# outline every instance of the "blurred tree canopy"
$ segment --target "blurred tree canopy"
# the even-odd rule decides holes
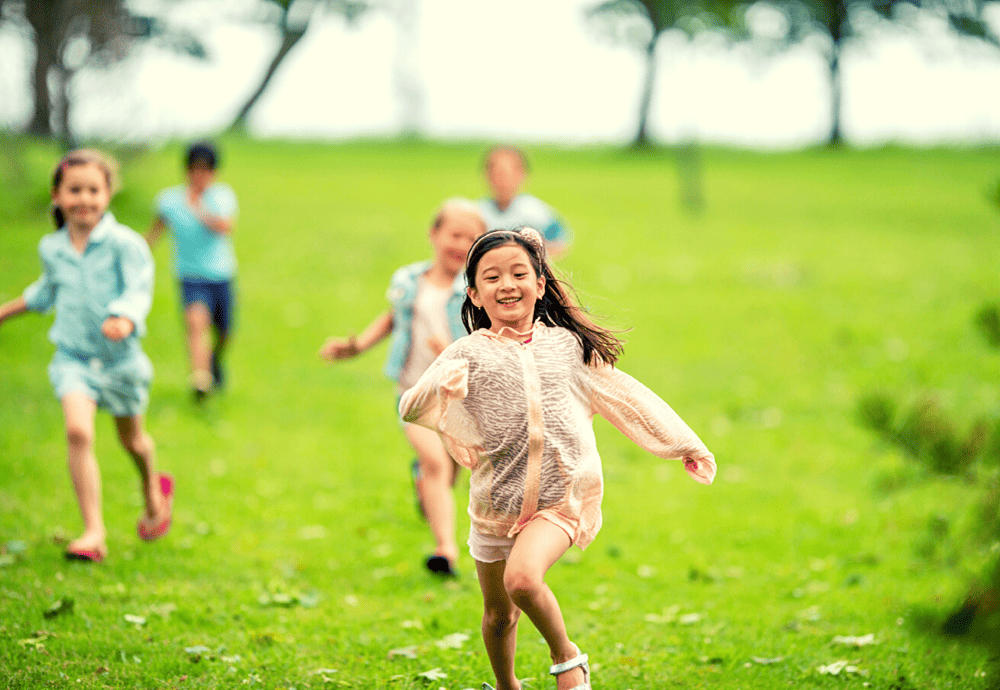
[[[365,0],[267,0],[266,4],[268,20],[276,24],[281,34],[281,42],[267,69],[255,89],[240,108],[229,127],[230,130],[241,131],[245,130],[250,113],[268,87],[283,62],[293,49],[306,34],[318,11],[326,10],[334,14],[342,15],[349,25],[374,6]]]
[[[733,20],[737,6],[736,0],[608,0],[586,10],[587,17],[599,31],[608,36],[615,42],[633,47],[641,51],[645,58],[645,74],[639,107],[637,128],[633,140],[633,146],[643,146],[649,143],[648,120],[656,73],[656,52],[659,39],[664,32],[673,29],[681,31],[690,37],[700,32],[712,29],[732,28],[736,25]]]
[[[840,60],[845,43],[853,38],[859,38],[882,22],[892,22],[898,26],[912,25],[916,9],[920,8],[941,17],[957,34],[977,38],[1000,47],[1000,38],[984,20],[984,11],[993,0],[761,0],[750,8],[749,13],[757,12],[772,30],[764,40],[787,47],[816,34],[825,38],[831,94],[831,122],[828,143],[833,146],[842,143],[841,116],[841,85]]]
[[[67,147],[75,144],[70,117],[72,102],[70,83],[77,72],[84,67],[105,67],[125,59],[136,41],[157,40],[171,48],[196,57],[205,57],[205,49],[195,37],[187,32],[169,29],[161,19],[132,12],[125,0],[0,0],[0,22],[13,23],[28,32],[35,47],[35,62],[32,68],[33,111],[26,130],[30,133],[45,137],[58,136]]]

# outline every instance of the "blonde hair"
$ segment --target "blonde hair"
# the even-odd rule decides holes
[[[432,224],[432,229],[436,230],[442,225],[450,214],[455,213],[463,213],[473,216],[481,226],[484,234],[488,229],[477,204],[465,197],[453,197],[444,201],[437,211]]]
[[[114,158],[94,149],[77,149],[66,154],[58,163],[53,173],[52,182],[52,189],[56,190],[60,185],[68,168],[76,166],[93,164],[99,167],[103,172],[111,197],[120,190],[119,166]],[[57,228],[62,227],[66,221],[60,208],[53,206],[52,211],[54,221]]]

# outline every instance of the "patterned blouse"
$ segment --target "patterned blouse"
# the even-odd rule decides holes
[[[526,343],[481,329],[451,344],[400,399],[402,420],[438,430],[454,460],[471,470],[469,512],[474,530],[482,534],[514,537],[532,520],[541,517],[563,528],[580,549],[587,547],[601,527],[602,469],[592,425],[593,414],[600,414],[639,446],[663,459],[683,459],[686,471],[697,481],[709,485],[717,472],[714,457],[696,435],[664,401],[632,377],[607,364],[584,365],[580,342],[570,330],[535,323],[530,341]]]

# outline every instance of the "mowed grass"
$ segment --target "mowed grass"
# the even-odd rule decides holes
[[[590,655],[596,688],[768,688],[787,687],[974,688],[997,682],[983,649],[925,633],[917,614],[943,615],[958,603],[989,553],[967,533],[981,486],[926,476],[858,425],[854,406],[863,394],[883,390],[904,403],[933,393],[959,425],[999,412],[1000,359],[975,332],[972,315],[998,292],[998,214],[984,199],[999,171],[997,151],[823,150],[776,154],[708,150],[703,157],[705,212],[691,216],[680,206],[675,159],[667,152],[631,156],[615,150],[536,147],[529,189],[557,207],[575,230],[575,246],[560,264],[588,306],[628,333],[622,367],[664,397],[714,450],[721,472],[711,488],[690,481],[679,464],[649,456],[600,419],[595,422],[605,470],[604,528],[586,553],[574,549],[548,574],[573,639]],[[134,536],[141,505],[135,474],[105,413],[98,416],[96,452],[102,469],[110,558],[99,566],[64,562],[59,538],[76,536],[81,523],[66,469],[61,412],[47,381],[49,317],[25,315],[0,327],[0,636],[0,687],[476,688],[493,677],[479,635],[481,602],[472,561],[464,554],[456,582],[441,582],[421,568],[432,542],[413,505],[407,446],[395,419],[395,388],[381,374],[385,345],[357,360],[328,367],[315,354],[326,336],[358,331],[386,306],[384,291],[393,268],[429,256],[426,230],[438,202],[452,195],[481,196],[480,146],[363,142],[337,145],[225,141],[223,177],[240,193],[238,328],[230,357],[230,388],[199,410],[190,402],[169,240],[157,248],[157,291],[145,346],[157,370],[148,417],[162,467],[178,478],[174,528],[164,540],[146,545]],[[37,240],[51,226],[45,212],[47,178],[57,153],[43,144],[24,144],[28,187],[11,182],[0,188],[0,300],[13,298],[38,275]],[[127,157],[124,191],[112,205],[120,221],[143,231],[156,190],[180,180],[180,146]],[[520,626],[518,668],[527,688],[554,687],[541,638],[525,617]],[[467,530],[467,472],[456,490],[461,542]],[[834,644],[834,637],[870,634],[875,645]],[[45,618],[49,606],[72,599],[72,611]],[[949,528],[933,540],[928,525],[938,516]],[[818,670],[839,660],[850,664],[836,675]]]

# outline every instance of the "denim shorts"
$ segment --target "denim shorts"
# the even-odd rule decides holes
[[[60,400],[72,391],[82,393],[116,417],[129,417],[145,413],[148,406],[150,384],[154,370],[147,356],[141,352],[121,360],[106,361],[99,358],[86,358],[58,349],[47,369],[56,397]]]
[[[232,315],[234,310],[231,281],[211,281],[185,278],[181,280],[182,303],[185,308],[196,302],[204,305],[209,312],[213,324],[220,334],[225,335],[229,333],[233,319]]]

